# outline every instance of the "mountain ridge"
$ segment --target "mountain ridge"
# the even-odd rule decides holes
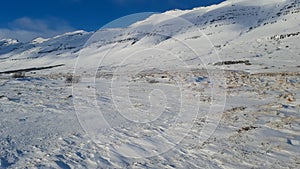
[[[103,48],[113,44],[121,44],[133,49],[138,45],[146,47],[156,47],[164,42],[169,42],[173,40],[177,37],[187,36],[182,42],[189,44],[191,39],[198,39],[200,44],[202,34],[208,38],[204,41],[210,41],[218,51],[221,58],[222,58],[223,49],[226,49],[228,45],[236,43],[244,37],[249,37],[246,41],[252,39],[261,39],[273,37],[279,34],[294,34],[299,26],[297,20],[300,10],[299,0],[284,0],[275,2],[270,0],[258,1],[242,0],[244,1],[229,0],[216,5],[205,7],[200,7],[189,10],[176,10],[170,11],[160,14],[155,14],[144,20],[133,24],[126,28],[106,29],[93,32],[86,32],[82,30],[67,33],[48,39],[35,39],[30,42],[25,43],[14,40],[5,43],[3,39],[0,45],[0,67],[5,63],[4,69],[8,68],[11,61],[16,67],[15,61],[32,59],[45,58],[49,59],[48,63],[57,59],[63,62],[70,62],[69,58],[73,58],[73,63],[83,49],[92,44],[89,40],[93,39],[99,46]],[[202,52],[201,57],[210,57],[211,51]],[[97,39],[94,37],[97,32],[102,32],[97,35]],[[190,44],[195,49],[197,44]],[[298,36],[294,36],[291,38],[298,38]],[[263,54],[254,54],[258,56]],[[179,26],[177,22],[181,22]]]

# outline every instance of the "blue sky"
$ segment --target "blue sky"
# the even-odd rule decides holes
[[[49,37],[66,32],[77,30],[84,30],[88,31],[97,30],[107,23],[124,16],[131,14],[143,12],[162,12],[173,9],[189,9],[201,6],[206,6],[222,2],[223,0],[6,0],[1,2],[0,11],[1,11],[0,20],[0,39],[5,38],[16,38],[22,41],[27,41],[39,36],[45,37]]]

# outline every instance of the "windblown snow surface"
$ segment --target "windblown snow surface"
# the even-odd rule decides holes
[[[64,66],[44,70],[10,74],[0,73],[0,168],[188,168],[300,168],[300,27],[300,0],[229,0],[220,4],[188,10],[176,10],[153,15],[126,28],[105,29],[94,32],[76,31],[48,39],[38,38],[30,42],[23,43],[10,39],[0,40],[0,72],[65,64]]]

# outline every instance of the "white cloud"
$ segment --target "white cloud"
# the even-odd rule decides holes
[[[10,26],[7,28],[0,28],[0,39],[8,38],[17,39],[24,42],[29,41],[37,37],[42,37],[46,38],[74,30],[66,21],[56,18],[50,17],[52,18],[42,19],[34,19],[27,17],[24,17],[17,19],[8,24]]]

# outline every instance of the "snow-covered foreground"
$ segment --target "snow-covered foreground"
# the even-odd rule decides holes
[[[266,74],[251,74],[229,71],[225,73],[228,82],[227,93],[228,97],[220,123],[216,130],[208,140],[202,142],[200,136],[201,131],[207,122],[203,111],[194,118],[192,126],[182,141],[167,151],[148,158],[131,158],[120,155],[120,147],[124,146],[132,153],[150,154],[158,147],[163,149],[168,142],[155,142],[154,135],[164,137],[164,132],[168,132],[170,125],[189,125],[170,121],[178,110],[176,95],[170,99],[164,116],[157,122],[142,124],[129,123],[118,121],[118,117],[114,118],[113,102],[109,93],[110,80],[102,80],[96,83],[101,88],[95,95],[101,110],[112,127],[96,133],[100,136],[97,143],[85,134],[78,122],[73,105],[71,86],[62,80],[52,78],[57,76],[46,77],[37,75],[33,78],[15,79],[1,79],[1,86],[3,90],[1,94],[1,167],[42,168],[127,168],[139,167],[148,168],[279,168],[299,168],[300,139],[299,110],[300,81],[299,73],[291,73],[282,77],[282,73]],[[201,110],[210,105],[207,79],[200,82],[186,82],[186,89],[201,97]],[[134,104],[142,109],[149,104],[147,99],[133,97],[140,96],[156,84],[135,82],[143,87],[132,88],[132,100],[138,103]],[[206,75],[202,72],[194,72],[193,77]],[[82,88],[89,87],[82,84]],[[124,154],[130,156],[129,151]],[[145,119],[150,117],[145,115]]]
[[[127,28],[101,30],[93,32],[76,31],[48,39],[39,38],[27,43],[22,43],[10,39],[0,40],[0,168],[195,168],[300,168],[300,105],[299,42],[300,38],[299,25],[300,4],[298,0],[275,1],[267,0],[230,0],[218,5],[184,11],[176,10],[154,15]],[[7,71],[17,71],[18,69],[35,70],[24,73],[6,74]],[[40,69],[62,64],[63,66],[40,70]]]

